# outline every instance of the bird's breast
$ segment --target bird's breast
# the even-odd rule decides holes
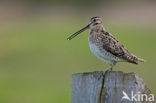
[[[109,60],[109,53],[107,51],[103,50],[101,51],[100,47],[98,46],[94,43],[92,43],[89,39],[89,46],[92,53],[97,57],[103,61],[108,62],[106,63],[111,63],[111,60]]]
[[[101,55],[100,47],[101,47],[100,39],[97,31],[96,31],[92,29],[91,28],[90,33],[88,39],[90,49],[94,55],[98,56],[98,58],[100,54]]]
[[[92,53],[97,57],[103,61],[110,64],[114,61],[124,61],[119,58],[115,56],[109,52],[104,49],[103,46],[104,46],[101,42],[97,42],[98,38],[99,37],[94,38],[90,37],[93,35],[90,35],[88,39],[89,43],[89,46]]]

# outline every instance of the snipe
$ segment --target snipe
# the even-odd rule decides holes
[[[143,62],[144,60],[139,58],[131,53],[110,33],[105,30],[102,24],[102,19],[99,17],[92,17],[88,25],[83,28],[72,35],[68,38],[66,39],[70,40],[79,34],[87,29],[89,29],[90,30],[89,35],[88,42],[89,40],[89,46],[93,54],[103,61],[110,64],[110,68],[112,71],[113,66],[118,62],[127,62],[135,64],[138,64],[138,62]]]

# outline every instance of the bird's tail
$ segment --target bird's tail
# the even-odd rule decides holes
[[[135,63],[138,64],[138,62],[145,62],[145,60],[138,57],[132,54],[132,58]]]
[[[137,57],[138,56],[132,55],[134,54],[129,54],[127,57],[127,61],[134,64],[138,64],[138,62],[145,62],[145,60]]]
[[[145,60],[140,58],[137,58],[139,62],[145,62]]]

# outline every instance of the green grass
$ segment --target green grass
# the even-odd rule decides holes
[[[88,31],[86,31],[72,40],[67,42],[66,38],[77,30],[82,27],[83,22],[78,22],[74,21],[70,22],[42,21],[38,20],[31,20],[29,21],[16,22],[11,24],[5,28],[1,28],[0,33],[0,75],[0,102],[3,103],[66,103],[70,103],[70,78],[72,73],[83,72],[88,72],[100,70],[105,70],[109,65],[103,62],[98,59],[90,52],[88,44]],[[119,63],[113,70],[121,70],[125,72],[134,72],[138,74],[143,79],[154,94],[156,94],[155,70],[156,46],[155,48],[156,40],[156,30],[147,29],[143,28],[137,28],[121,26],[114,26],[110,27],[105,27],[118,39],[132,52],[138,56],[146,59],[146,63],[141,63],[138,65],[134,65],[126,63]]]

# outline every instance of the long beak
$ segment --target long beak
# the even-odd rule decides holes
[[[80,30],[75,33],[69,37],[68,36],[67,40],[71,40],[72,39],[82,32],[89,28],[89,27],[91,23],[89,24]]]

